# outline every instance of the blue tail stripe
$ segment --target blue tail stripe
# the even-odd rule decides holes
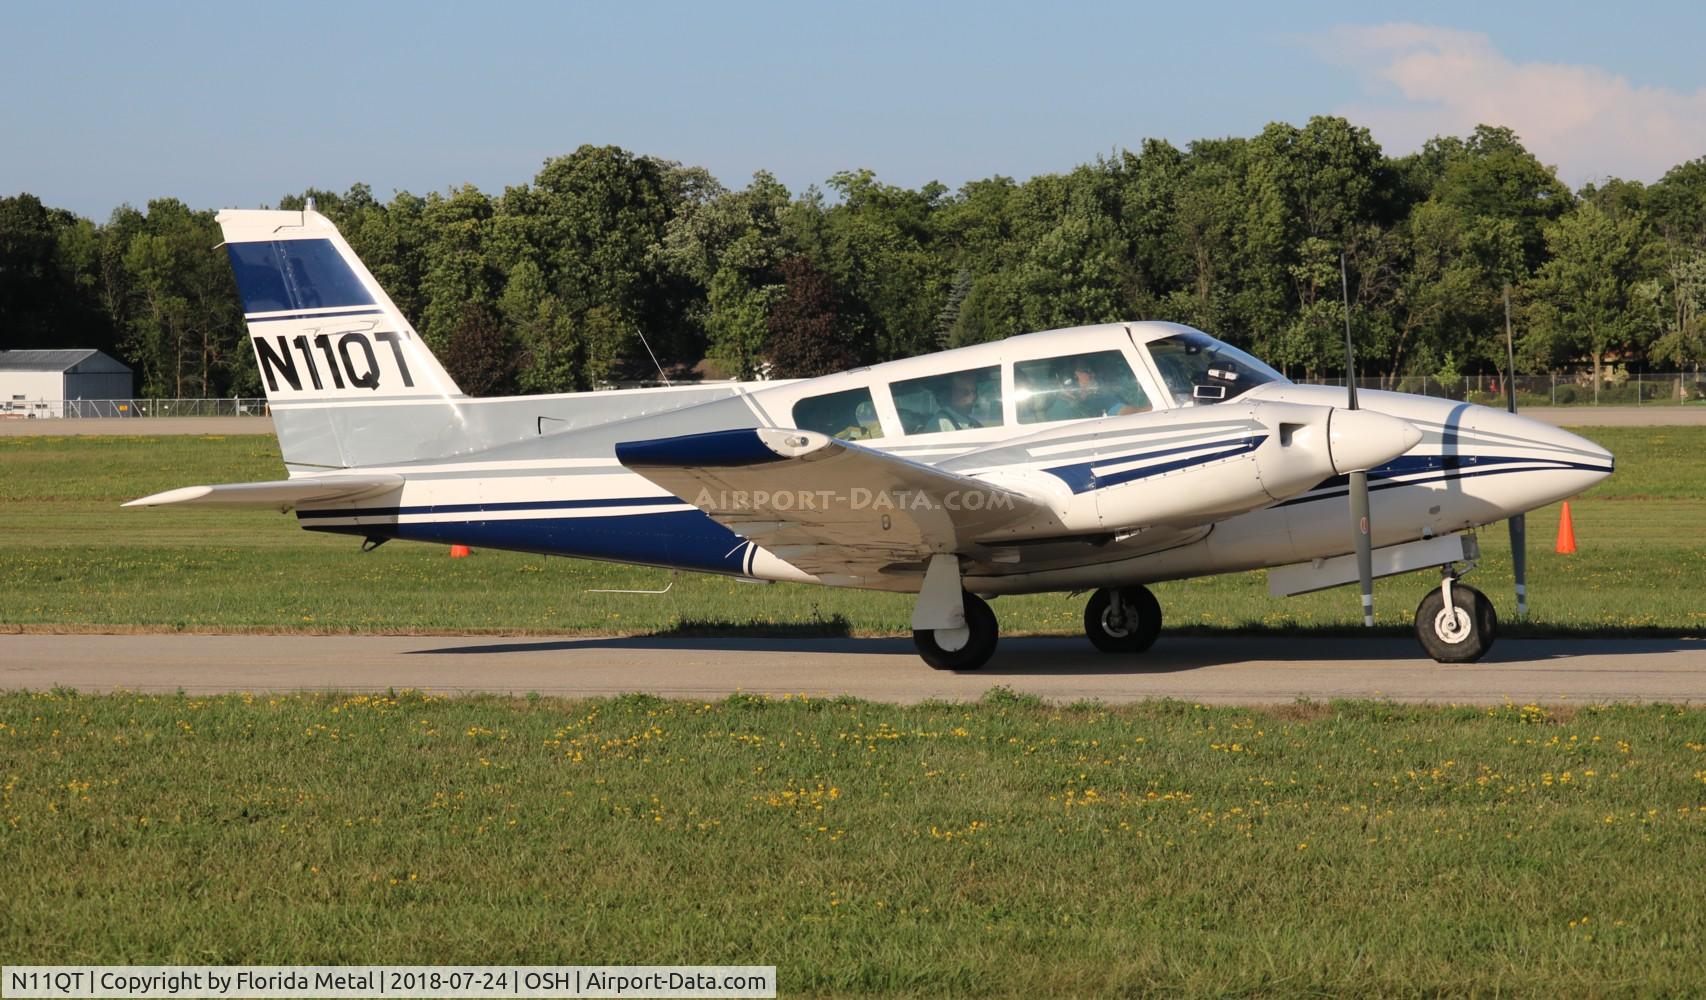
[[[234,243],[226,245],[245,313],[268,312],[374,305],[376,301],[329,238]]]

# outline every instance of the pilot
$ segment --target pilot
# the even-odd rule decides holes
[[[1074,366],[1073,373],[1066,386],[1066,401],[1073,411],[1070,416],[1079,418],[1109,416],[1143,412],[1149,409],[1146,399],[1143,405],[1135,405],[1127,401],[1124,393],[1117,393],[1108,388],[1091,362],[1087,359],[1078,361]]]
[[[937,410],[932,419],[935,431],[942,432],[982,427],[981,422],[971,415],[978,402],[978,389],[976,376],[969,372],[952,374],[946,397],[939,401]]]
[[[1050,405],[1059,393],[1049,381],[1034,370],[1027,370],[1023,364],[1016,369],[1016,379],[1018,387],[1017,406],[1020,423],[1039,423],[1062,418],[1051,415]]]

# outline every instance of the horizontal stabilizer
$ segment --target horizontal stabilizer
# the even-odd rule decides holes
[[[179,504],[196,504],[243,508],[271,509],[283,512],[305,505],[364,499],[401,488],[404,477],[387,474],[365,475],[336,475],[264,482],[190,486],[155,494],[125,503],[123,507],[152,507]]]

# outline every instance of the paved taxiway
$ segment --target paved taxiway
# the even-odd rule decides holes
[[[433,691],[602,696],[639,691],[670,697],[715,699],[734,693],[836,695],[909,703],[928,699],[973,700],[997,684],[1059,702],[1093,698],[1112,703],[1162,697],[1205,703],[1271,704],[1303,699],[1365,698],[1468,704],[1646,701],[1706,703],[1706,639],[1503,639],[1482,665],[1446,666],[1422,659],[1410,638],[1165,637],[1143,658],[1122,659],[1094,653],[1081,638],[1016,638],[1004,640],[994,660],[980,672],[958,675],[933,671],[920,662],[906,639],[507,638],[426,636],[78,635],[0,634],[0,688],[195,692],[417,689]]]

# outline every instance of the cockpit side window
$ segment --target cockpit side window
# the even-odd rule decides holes
[[[1234,398],[1261,384],[1285,380],[1283,376],[1253,356],[1202,333],[1193,331],[1150,341],[1146,345],[1152,360],[1176,406],[1207,405]]]
[[[1004,423],[999,365],[984,368],[967,370],[895,382],[891,386],[893,401],[904,433],[909,435],[947,432],[977,428],[998,427]]]
[[[1015,363],[1015,386],[1018,422],[1028,424],[1145,412],[1152,409],[1150,400],[1135,378],[1126,357],[1119,351],[1104,351]]]
[[[869,387],[859,388],[803,398],[793,405],[792,414],[794,426],[801,429],[814,431],[844,440],[864,440],[884,437]]]

